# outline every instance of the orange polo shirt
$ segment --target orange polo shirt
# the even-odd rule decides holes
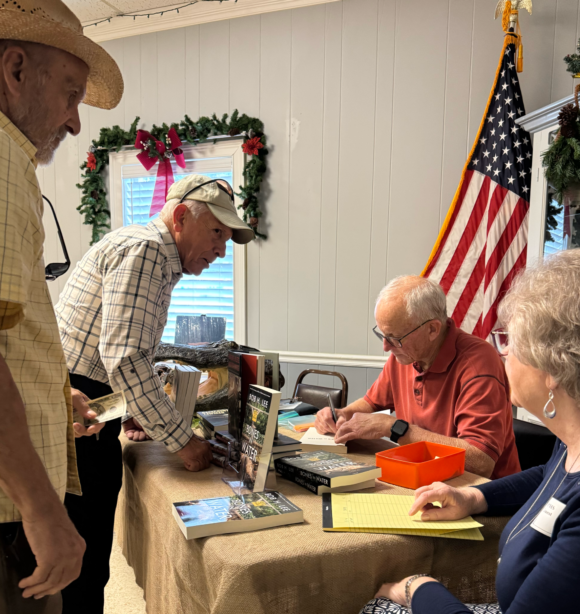
[[[501,359],[493,347],[486,341],[458,329],[452,319],[448,319],[448,334],[432,366],[426,371],[422,372],[417,364],[405,365],[398,363],[393,355],[389,357],[378,379],[365,395],[365,399],[375,411],[386,409],[394,409],[398,418],[432,432],[451,437],[464,439],[492,458],[496,464],[491,478],[496,479],[521,471],[514,437],[508,379]]]

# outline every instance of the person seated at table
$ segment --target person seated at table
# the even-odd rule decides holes
[[[432,281],[418,276],[404,276],[393,279],[379,294],[375,310],[376,325],[372,331],[382,340],[384,351],[390,351],[390,355],[378,379],[363,397],[337,411],[338,419],[335,425],[330,408],[321,409],[314,420],[318,433],[335,433],[335,441],[341,444],[353,439],[378,439],[385,436],[401,444],[425,441],[465,448],[465,470],[493,479],[519,472],[520,468],[512,425],[512,409],[504,365],[491,344],[457,328],[446,312],[446,297],[441,287]],[[374,412],[394,408],[396,416]]]
[[[227,240],[245,244],[254,238],[254,232],[238,217],[231,187],[227,182],[193,174],[173,184],[159,217],[144,226],[132,225],[112,231],[90,249],[76,267],[65,286],[55,310],[71,382],[91,399],[121,390],[125,392],[130,418],[122,423],[127,437],[137,442],[149,437],[164,444],[166,450],[179,456],[186,470],[199,471],[208,468],[212,458],[209,444],[196,437],[165,392],[152,364],[166,324],[172,291],[184,274],[198,276],[216,260],[225,256]],[[64,505],[87,546],[80,577],[63,591],[63,613],[103,614],[104,588],[108,580],[115,509],[122,482],[122,454],[119,439],[120,423],[120,419],[107,423],[99,438],[85,437],[76,440],[77,459],[83,497],[67,494]],[[75,423],[76,433],[83,434],[84,426]]]
[[[558,438],[551,458],[547,464],[479,486],[457,489],[438,482],[418,489],[410,515],[422,511],[422,520],[454,520],[479,513],[491,516],[512,515],[501,536],[496,586],[499,605],[478,606],[477,613],[521,614],[570,613],[579,611],[580,587],[578,580],[578,562],[580,558],[580,312],[580,248],[557,254],[523,273],[515,282],[499,309],[499,320],[508,328],[496,334],[500,351],[505,356],[512,402],[532,413]],[[464,606],[433,578],[412,576],[396,583],[384,584],[363,612],[369,614],[408,612],[395,604],[411,604],[413,614],[469,614],[474,606]],[[443,507],[432,507],[437,502]]]

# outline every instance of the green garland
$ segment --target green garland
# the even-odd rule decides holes
[[[571,185],[580,183],[580,115],[577,107],[572,104],[564,106],[560,111],[558,119],[560,127],[557,135],[546,151],[542,155],[542,163],[545,168],[545,174],[548,182],[553,190],[554,200],[558,203],[558,207],[548,201],[546,219],[545,240],[550,241],[554,240],[550,231],[557,229],[556,215],[561,213],[565,195]],[[576,233],[580,237],[580,212],[576,212],[572,221]]]
[[[224,114],[220,121],[214,113],[211,118],[203,116],[194,123],[187,114],[179,124],[153,126],[149,132],[153,138],[148,143],[149,156],[162,158],[155,148],[155,139],[165,142],[168,131],[173,127],[183,143],[197,144],[206,142],[217,136],[231,136],[244,135],[242,147],[246,153],[251,152],[243,170],[245,185],[240,187],[236,195],[244,201],[238,208],[243,209],[243,218],[254,230],[256,237],[265,239],[266,235],[259,233],[257,227],[262,213],[258,199],[261,183],[267,170],[266,159],[267,154],[266,141],[261,120],[241,114],[236,109],[228,120],[228,114]],[[110,214],[103,172],[109,166],[109,152],[119,152],[122,147],[129,145],[134,146],[140,118],[136,117],[127,132],[117,125],[110,128],[101,128],[99,139],[93,140],[87,159],[80,167],[83,172],[82,181],[76,186],[82,191],[81,204],[76,208],[84,217],[84,223],[92,226],[92,238],[91,245],[97,242],[110,228]]]

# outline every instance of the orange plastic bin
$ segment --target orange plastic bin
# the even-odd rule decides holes
[[[437,481],[444,481],[463,474],[465,469],[465,449],[429,442],[418,442],[390,449],[376,454],[376,465],[382,469],[381,481],[411,489],[416,489]]]

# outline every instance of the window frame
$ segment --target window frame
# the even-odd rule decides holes
[[[233,186],[234,192],[243,182],[243,173],[246,157],[241,148],[242,141],[241,137],[215,137],[211,141],[196,145],[184,144],[182,147],[186,160],[197,158],[204,159],[220,157],[230,157],[232,161],[232,168]],[[233,243],[233,252],[234,317],[233,319],[234,341],[239,344],[246,345],[247,337],[247,284],[246,280],[247,262],[247,251],[246,246]],[[111,228],[114,230],[123,226],[123,192],[121,167],[126,164],[135,164],[138,151],[132,147],[124,147],[118,152],[110,152],[109,157],[108,174],[109,196],[109,203],[111,215]],[[143,169],[143,176],[155,176],[157,172],[157,163],[150,172]],[[236,208],[242,202],[236,194],[235,199]]]

